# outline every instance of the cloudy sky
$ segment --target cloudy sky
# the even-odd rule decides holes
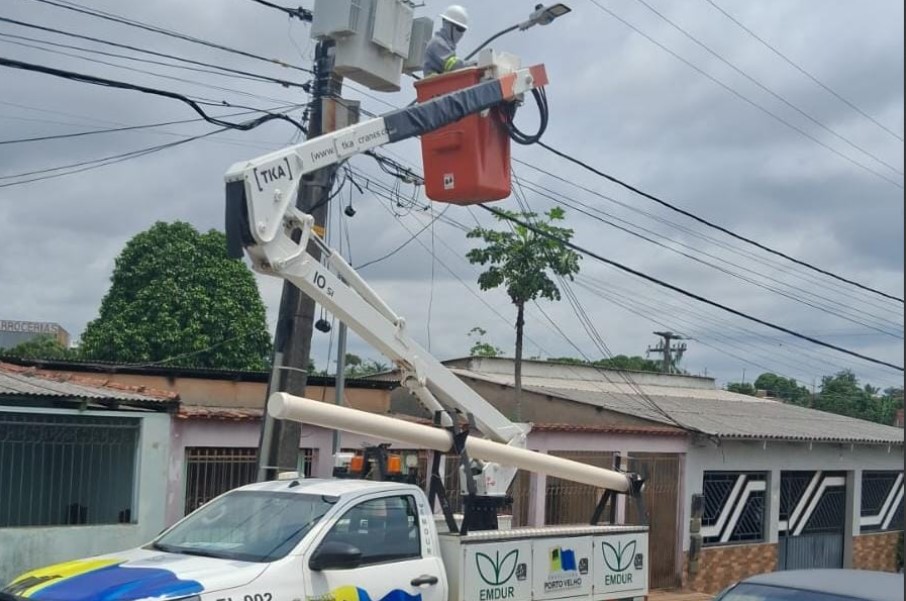
[[[497,47],[546,64],[551,78],[549,144],[725,227],[822,268],[903,298],[903,2],[893,1],[738,0],[570,0],[574,12],[553,25],[502,38]],[[109,284],[114,258],[128,239],[157,221],[186,220],[201,229],[222,228],[223,174],[230,164],[283,146],[296,138],[292,126],[277,121],[250,132],[230,132],[100,168],[26,183],[81,168],[44,171],[173,142],[212,130],[210,124],[196,123],[59,140],[0,145],[0,319],[56,321],[77,337],[96,313]],[[903,305],[793,265],[683,217],[534,147],[516,147],[514,167],[529,206],[540,213],[558,202],[581,203],[604,219],[657,241],[660,247],[569,208],[566,215],[576,243],[603,256],[758,317],[899,366],[903,364]],[[698,303],[587,258],[572,290],[611,353],[640,354],[657,341],[651,332],[668,328],[691,337],[683,365],[691,373],[706,373],[726,382],[772,370],[806,383],[845,367],[879,386],[902,385],[902,373],[809,344]],[[476,325],[488,331],[487,340],[511,353],[514,312],[503,293],[477,291],[477,270],[463,258],[471,243],[454,224],[490,223],[486,212],[453,207],[403,250],[361,272],[410,324],[410,332],[442,359],[466,354],[471,343],[466,333]],[[0,67],[0,141],[196,118],[181,102]],[[257,108],[273,108],[307,101],[301,90],[45,45],[40,40],[171,62],[0,21],[0,56]],[[80,4],[302,66],[310,66],[313,48],[306,25],[247,0],[78,0]],[[306,74],[73,12],[32,0],[2,0],[0,16],[273,77],[305,82]],[[357,216],[341,226],[339,212],[349,197],[333,209],[332,234],[355,266],[382,257],[421,230],[443,206],[424,211],[368,193],[354,197]],[[568,302],[529,307],[526,354],[537,356],[602,355]],[[535,2],[463,0],[475,24],[461,45],[468,50],[498,30],[523,19]],[[345,95],[377,114],[414,97],[408,79],[399,94],[362,93],[362,85],[347,86]],[[260,285],[273,327],[281,282],[261,278]],[[333,341],[329,335],[316,333],[314,359],[323,368]],[[356,171],[392,186],[371,160],[353,160]],[[408,162],[421,163],[417,142],[387,149]],[[794,62],[792,66],[720,12],[717,6]],[[446,3],[428,0],[417,14],[435,17]],[[518,118],[526,130],[535,126],[534,107],[529,104]],[[377,359],[378,354],[353,337],[350,350]],[[514,197],[495,206],[520,209]],[[244,110],[214,108],[217,114]]]

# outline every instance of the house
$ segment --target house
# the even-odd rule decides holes
[[[0,363],[0,584],[21,572],[49,563],[131,547],[149,540],[165,526],[163,483],[166,478],[169,457],[171,413],[178,408],[178,396],[170,392],[109,383],[88,377],[48,374],[32,368]]]
[[[650,486],[645,496],[650,514],[652,583],[662,585],[671,578],[668,548],[673,550],[672,578],[693,590],[712,593],[747,575],[771,570],[816,567],[851,567],[894,571],[896,539],[903,528],[903,429],[720,390],[712,378],[692,376],[621,372],[527,360],[523,365],[522,414],[527,421],[571,423],[587,427],[635,428],[670,427],[684,432],[670,447],[633,448],[603,432],[591,446],[596,452],[621,455],[622,466],[648,476]],[[467,358],[445,362],[459,377],[494,405],[511,415],[515,408],[513,360],[497,358]],[[413,410],[407,398],[394,396],[393,410]],[[544,476],[531,475],[532,489],[545,490]],[[538,506],[552,499],[538,496],[535,507],[536,516],[551,514]]]

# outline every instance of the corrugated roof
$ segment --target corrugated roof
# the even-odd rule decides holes
[[[775,400],[758,398],[716,389],[702,389],[649,385],[639,385],[634,388],[625,382],[530,377],[522,379],[524,390],[578,402],[672,426],[679,424],[691,430],[722,438],[852,443],[903,444],[904,438],[902,429],[783,403]],[[513,377],[499,374],[487,374],[466,370],[453,370],[460,376],[508,386],[513,386]]]
[[[26,367],[35,367],[40,369],[88,373],[98,375],[109,373],[193,378],[226,381],[259,382],[266,383],[271,375],[269,371],[253,371],[184,367],[164,365],[126,363],[98,361],[85,361],[8,357],[0,355],[0,362]],[[348,378],[345,382],[346,388],[354,388],[392,390],[399,385],[398,377],[394,380],[386,378],[374,378],[368,376],[364,378]],[[308,377],[308,385],[330,387],[335,386],[335,378],[331,376],[324,376],[313,374]]]
[[[14,396],[66,398],[105,401],[168,404],[178,401],[178,397],[175,393],[113,383],[98,379],[76,377],[50,373],[30,368],[0,363],[0,398]]]

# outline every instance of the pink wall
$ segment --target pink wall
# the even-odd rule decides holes
[[[219,447],[256,448],[259,442],[260,421],[230,421],[174,419],[171,423],[171,449],[168,476],[166,518],[168,526],[183,516],[185,493],[185,447]],[[528,447],[542,452],[565,451],[615,452],[625,454],[636,452],[685,454],[689,442],[685,436],[654,436],[577,432],[539,432],[530,433]],[[314,477],[329,478],[333,469],[332,446],[333,431],[311,426],[303,426],[300,448],[311,448],[316,450],[312,473]],[[529,512],[532,525],[544,525],[546,479],[543,475],[531,474],[532,495]],[[346,433],[341,433],[340,447],[357,449],[367,445],[376,445],[383,441]],[[411,448],[396,445],[391,448]]]

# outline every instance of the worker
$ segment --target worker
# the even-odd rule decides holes
[[[457,56],[456,50],[458,43],[468,29],[468,15],[466,9],[459,5],[451,5],[445,9],[441,15],[441,27],[429,42],[425,51],[424,76],[428,76],[446,73],[469,66]]]

